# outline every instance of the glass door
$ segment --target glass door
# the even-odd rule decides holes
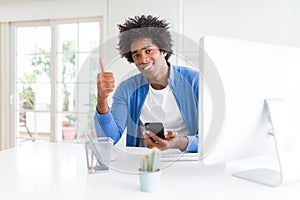
[[[59,141],[72,142],[76,142],[78,132],[92,131],[93,127],[93,116],[96,104],[96,78],[99,68],[98,64],[101,20],[100,18],[83,19],[69,20],[15,23],[10,27],[14,37],[12,50],[13,52],[12,63],[14,67],[11,72],[13,83],[11,87],[15,97],[14,108],[14,120],[16,125],[15,130],[16,140],[18,144],[28,141],[44,140],[55,142]]]

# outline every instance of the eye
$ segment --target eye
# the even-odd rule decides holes
[[[137,59],[139,56],[139,54],[133,54],[132,57],[133,59]]]
[[[148,54],[152,52],[154,50],[150,49],[148,49],[144,51]]]

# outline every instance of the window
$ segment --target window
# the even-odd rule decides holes
[[[55,21],[51,20],[47,21],[16,23],[11,24],[11,32],[13,36],[12,44],[13,48],[12,65],[12,76],[13,84],[11,88],[15,98],[13,109],[15,123],[14,132],[18,143],[29,140],[76,141],[76,136],[78,132],[85,132],[90,131],[93,127],[93,115],[95,110],[96,100],[96,78],[98,71],[99,46],[101,26],[101,19],[97,18],[60,21]]]

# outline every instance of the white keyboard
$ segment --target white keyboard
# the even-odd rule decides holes
[[[199,161],[199,154],[197,153],[185,153],[181,152],[178,150],[166,150],[161,152],[160,159],[161,162],[184,161]]]

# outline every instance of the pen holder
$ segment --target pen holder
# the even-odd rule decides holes
[[[154,192],[158,190],[159,190],[160,186],[160,182],[161,172],[162,171],[158,170],[153,172],[145,171],[139,171],[139,175],[140,187],[141,191],[146,192]]]
[[[92,140],[94,141],[85,142],[86,157],[87,161],[87,166],[89,173],[94,173],[105,172],[109,170],[109,167],[111,159],[111,151],[113,143],[112,139],[108,137],[102,137]]]

